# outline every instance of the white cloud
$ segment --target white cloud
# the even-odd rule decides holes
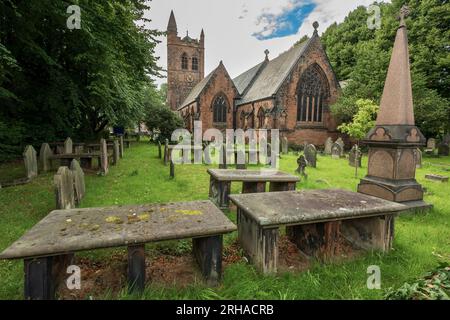
[[[214,0],[154,0],[148,3],[152,7],[146,17],[152,20],[149,27],[161,30],[166,30],[170,12],[173,8],[177,22],[179,35],[184,36],[188,30],[191,37],[198,38],[203,27],[205,31],[205,38],[206,58],[205,62],[206,74],[215,68],[222,59],[232,77],[236,76],[265,59],[264,50],[269,49],[272,58],[287,50],[299,39],[304,35],[311,35],[313,31],[312,23],[317,20],[320,24],[319,32],[323,32],[333,22],[342,22],[347,14],[360,5],[369,6],[374,0],[313,0],[316,5],[314,10],[304,21],[297,34],[280,38],[276,38],[260,41],[251,35],[260,31],[262,26],[267,27],[263,34],[267,35],[278,27],[270,21],[265,25],[257,25],[258,19],[263,14],[279,15],[290,6],[292,7],[299,0],[230,0],[226,1]],[[167,63],[166,39],[162,38],[162,43],[158,45],[156,54],[160,57],[159,64],[166,69]],[[163,83],[167,79],[159,79],[157,83]],[[311,0],[305,0],[309,4]]]

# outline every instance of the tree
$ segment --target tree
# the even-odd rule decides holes
[[[355,102],[361,99],[372,99],[376,104],[380,102],[396,32],[399,25],[397,18],[402,5],[407,4],[410,8],[411,14],[407,19],[408,32],[415,113],[417,125],[426,136],[438,136],[450,131],[450,93],[448,89],[450,85],[450,58],[448,48],[450,40],[450,30],[445,22],[450,20],[450,5],[449,1],[431,0],[393,0],[391,4],[384,3],[376,4],[380,6],[382,22],[380,30],[370,30],[367,26],[367,20],[369,16],[364,7],[359,7],[348,15],[342,24],[332,24],[325,32],[322,39],[331,63],[337,75],[339,80],[349,80],[348,85],[344,88],[341,96],[332,108],[333,114],[345,122],[350,122],[357,111]]]
[[[368,133],[375,125],[376,116],[378,112],[379,108],[373,101],[365,99],[358,99],[355,104],[357,110],[352,122],[343,124],[338,127],[338,130],[349,135],[351,137],[355,139],[360,140],[364,138]]]
[[[151,83],[150,76],[158,76],[160,71],[154,52],[157,42],[156,37],[163,33],[145,27],[148,20],[144,19],[144,12],[150,9],[143,0],[123,0],[99,1],[81,0],[68,2],[64,1],[41,0],[17,1],[7,0],[0,2],[0,106],[0,122],[8,123],[9,128],[15,132],[21,132],[21,144],[38,144],[45,141],[63,140],[68,136],[79,140],[97,139],[108,126],[117,125],[127,126],[138,122],[144,115],[144,92]],[[78,5],[81,9],[81,29],[67,29],[66,22],[69,16],[66,12],[68,5]]]

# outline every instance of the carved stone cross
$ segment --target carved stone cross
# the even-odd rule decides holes
[[[410,15],[410,10],[408,6],[407,5],[403,5],[400,11],[399,20],[400,18],[400,26],[406,26],[405,22],[405,18]]]

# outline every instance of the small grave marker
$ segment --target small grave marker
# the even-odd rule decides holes
[[[306,168],[308,164],[308,163],[304,155],[300,155],[298,159],[297,160],[298,167],[296,171],[298,173],[305,179],[307,179],[308,176],[306,172]]]
[[[342,157],[343,153],[343,149],[341,145],[339,143],[335,142],[332,147],[331,154],[333,159],[338,159]]]
[[[362,166],[361,160],[362,158],[362,154],[357,145],[354,145],[351,150],[349,154],[349,165],[353,167],[356,167],[361,168]]]
[[[44,143],[41,145],[39,157],[40,157],[40,162],[43,172],[47,172],[51,170],[52,168],[52,164],[51,157],[53,156],[53,152],[48,143]]]
[[[32,179],[38,175],[38,172],[37,157],[35,149],[30,145],[28,145],[25,149],[24,154],[23,152],[24,163],[26,171],[26,175],[28,179]]]
[[[73,152],[73,143],[70,137],[69,137],[65,140],[64,145],[63,153],[66,154],[72,154]]]
[[[71,170],[67,167],[60,167],[57,172],[57,173],[54,177],[55,190],[56,198],[56,209],[71,209],[75,208],[74,182],[73,178],[73,174]]]
[[[433,174],[427,174],[425,177],[426,179],[431,180],[442,182],[448,182],[448,180],[449,178],[445,176]]]
[[[333,141],[331,137],[328,137],[325,143],[324,153],[327,155],[331,155],[331,150],[333,145]]]
[[[84,173],[80,165],[76,159],[73,159],[71,163],[70,170],[72,171],[74,186],[74,191],[75,203],[79,205],[85,194],[85,180]]]
[[[102,175],[107,175],[109,170],[108,152],[107,148],[107,144],[105,139],[101,139],[100,142],[100,167],[101,171],[100,171]]]
[[[312,144],[310,144],[306,146],[304,151],[304,155],[308,164],[308,166],[315,168],[317,167],[317,152],[316,147]]]

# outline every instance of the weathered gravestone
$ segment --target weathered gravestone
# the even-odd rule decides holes
[[[64,143],[64,149],[63,153],[66,154],[72,154],[73,152],[73,143],[70,137],[66,139]]]
[[[427,143],[427,147],[425,148],[432,150],[436,149],[436,140],[434,138],[430,138],[431,139],[428,139]]]
[[[43,172],[47,172],[51,170],[52,168],[52,162],[51,157],[53,156],[53,152],[48,143],[43,143],[41,146],[39,155],[41,167],[42,167]]]
[[[283,136],[281,139],[282,153],[284,154],[288,154],[289,145],[288,140],[286,136]]]
[[[341,137],[339,137],[336,141],[335,143],[339,144],[344,152],[345,145]]]
[[[28,145],[25,149],[24,154],[23,152],[24,163],[26,171],[26,177],[30,179],[35,178],[38,174],[38,170],[37,157],[35,149],[30,145]]]
[[[328,137],[325,143],[324,153],[327,155],[331,155],[331,150],[333,145],[333,141],[331,137]]]
[[[296,171],[298,173],[303,177],[306,179],[307,179],[306,168],[308,164],[308,163],[304,155],[300,155],[298,159],[297,158],[297,163],[298,167]]]
[[[416,168],[422,168],[422,151],[418,148],[417,148],[414,153],[415,160],[416,166]]]
[[[67,167],[60,167],[57,172],[57,173],[54,177],[55,190],[56,200],[56,208],[62,210],[67,209],[71,209],[75,208],[74,182],[73,178],[73,174],[71,170]]]
[[[113,145],[113,159],[114,165],[117,165],[119,161],[120,155],[120,147],[119,142],[118,140],[114,140]]]
[[[449,144],[441,143],[438,147],[438,155],[441,156],[448,156],[450,155]]]
[[[341,145],[336,142],[335,142],[332,147],[331,154],[333,159],[338,159],[342,157],[343,153],[343,149]]]
[[[74,196],[76,204],[79,205],[85,194],[85,180],[84,173],[80,165],[76,159],[73,159],[71,163],[70,169],[72,172],[73,178],[74,192]]]
[[[162,142],[158,141],[158,158],[161,159],[162,157],[162,148],[161,143]]]
[[[439,175],[433,174],[427,174],[425,177],[426,179],[431,180],[442,182],[448,182],[449,178],[446,176]]]
[[[107,175],[109,170],[108,153],[106,140],[105,139],[101,139],[100,142],[100,171],[102,175]]]
[[[305,147],[304,153],[307,163],[308,161],[308,166],[315,168],[316,168],[317,164],[317,152],[316,147],[312,144],[310,144]]]
[[[349,165],[353,167],[362,167],[361,158],[362,160],[362,154],[357,145],[354,145],[351,150],[349,154]]]
[[[119,136],[120,150],[119,148],[120,153],[118,154],[120,154],[120,158],[123,158],[124,152],[124,146],[123,135],[121,135]]]

